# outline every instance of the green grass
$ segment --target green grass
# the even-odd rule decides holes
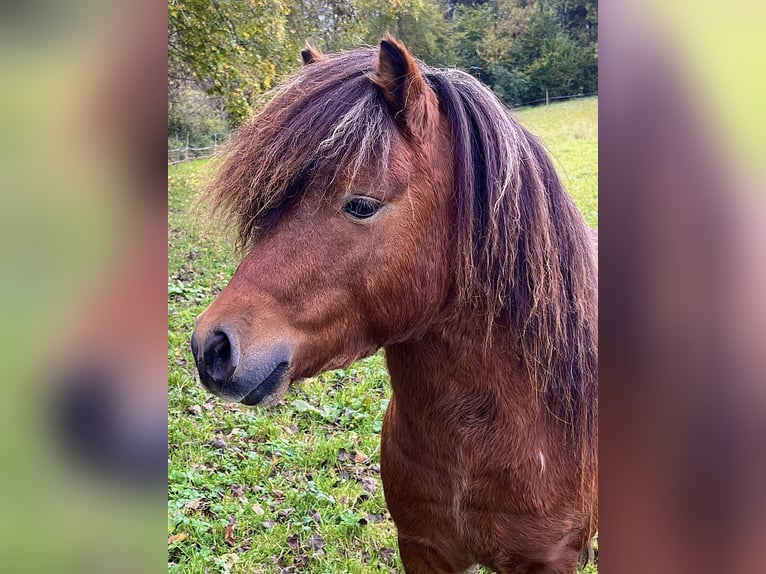
[[[303,572],[335,574],[403,571],[396,549],[396,531],[385,506],[379,475],[379,434],[390,391],[381,352],[344,370],[327,373],[294,385],[278,407],[261,409],[228,404],[213,398],[199,384],[188,344],[196,317],[233,275],[237,262],[229,241],[206,233],[200,222],[190,215],[193,199],[206,175],[208,163],[204,160],[168,168],[169,190],[169,414],[168,571],[174,573],[256,573]],[[540,136],[564,166],[565,182],[592,226],[596,224],[596,99],[558,104],[519,112],[518,118]]]
[[[552,157],[556,168],[566,189],[576,202],[588,224],[593,227],[598,227],[598,97],[591,97],[532,108],[523,109],[515,112],[517,119],[543,142]]]

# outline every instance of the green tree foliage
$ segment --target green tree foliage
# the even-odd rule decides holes
[[[357,3],[344,0],[291,0],[292,8],[289,15],[289,31],[295,38],[299,38],[301,43],[307,41],[324,52],[331,53],[352,47],[364,41],[360,34],[359,17],[359,7]]]
[[[494,34],[497,24],[497,18],[494,10],[490,5],[462,6],[457,6],[452,12],[451,29],[446,44],[450,59],[450,65],[461,68],[468,71],[486,83],[491,83],[491,77],[489,68],[492,62],[492,56],[488,54],[487,36]]]
[[[446,55],[442,45],[448,34],[448,25],[441,6],[434,0],[359,0],[359,19],[366,43],[375,45],[384,34],[389,33],[401,41],[420,58],[432,65],[445,65]]]
[[[172,100],[169,100],[168,113],[168,132],[178,137],[189,135],[189,143],[194,147],[205,147],[213,144],[213,134],[225,134],[228,130],[225,107],[221,97],[212,96],[190,84],[186,84],[179,87]]]
[[[450,45],[455,65],[466,69],[486,83],[508,103],[515,104],[551,97],[595,92],[597,88],[597,5],[591,0],[497,0],[497,2],[465,2],[452,8]]]
[[[390,33],[405,43],[411,51],[427,62],[436,65],[443,64],[441,57],[445,51],[439,46],[448,34],[448,24],[441,4],[436,0],[333,0],[326,2],[315,0],[293,0],[290,19],[292,31],[322,50],[330,52],[357,47],[364,44],[375,45],[385,33]]]
[[[432,65],[457,67],[470,71],[511,105],[554,96],[596,92],[598,60],[597,38],[598,28],[597,0],[169,0],[169,100],[183,107],[185,89],[202,90],[222,99],[229,123],[234,126],[248,117],[262,95],[300,65],[299,51],[307,40],[327,53],[376,43],[387,31],[402,40],[415,55]]]
[[[195,81],[207,91],[221,95],[224,99],[229,116],[234,123],[242,122],[250,113],[256,96],[272,87],[283,75],[297,64],[299,39],[286,32],[291,6],[289,0],[168,0],[169,73],[183,80]],[[293,57],[286,57],[290,50]]]

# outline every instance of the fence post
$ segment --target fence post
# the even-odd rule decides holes
[[[214,148],[214,155],[217,151],[217,133],[214,133],[214,145],[213,150]]]
[[[187,162],[188,162],[189,158],[189,135],[187,132],[186,142],[185,153],[185,157],[184,161]]]
[[[547,89],[546,90],[546,96],[545,100],[546,102],[546,106],[550,105],[549,104],[549,93]]]

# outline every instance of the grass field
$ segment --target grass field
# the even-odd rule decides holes
[[[342,371],[333,371],[295,385],[277,408],[264,409],[228,404],[213,398],[199,384],[188,344],[196,317],[233,275],[237,262],[228,240],[206,233],[200,223],[189,214],[195,195],[206,177],[207,163],[203,160],[169,168],[169,267],[168,290],[169,322],[169,368],[168,571],[174,573],[271,573],[304,572],[334,574],[403,571],[396,550],[395,528],[386,510],[379,475],[379,433],[390,390],[381,352]],[[519,120],[540,136],[557,161],[557,168],[590,225],[597,226],[597,99],[593,98],[518,111]]]

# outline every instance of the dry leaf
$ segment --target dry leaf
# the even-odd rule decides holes
[[[251,508],[256,515],[263,515],[265,511],[264,510],[258,503],[255,503]]]
[[[175,543],[180,542],[188,538],[188,534],[182,532],[168,537],[168,545],[174,544]]]
[[[382,548],[380,552],[380,557],[383,562],[390,565],[394,562],[396,553],[395,549],[389,548]]]
[[[300,545],[300,539],[298,535],[296,534],[292,534],[294,535],[290,535],[287,539],[286,542],[289,547],[293,549],[297,549]]]
[[[284,521],[288,516],[294,512],[294,508],[286,508],[278,511],[277,516],[280,521]]]
[[[362,485],[365,490],[371,494],[375,494],[377,487],[377,482],[374,478],[366,477],[362,477],[361,480]]]
[[[229,523],[225,526],[225,540],[229,546],[233,546],[237,543],[234,537],[234,531],[236,524],[236,519],[232,514],[229,519]]]
[[[306,540],[306,546],[314,550],[320,550],[325,546],[325,542],[322,536],[318,534],[313,534]]]
[[[369,457],[364,453],[362,451],[356,450],[355,449],[353,458],[354,462],[358,463],[362,463],[368,460]]]

